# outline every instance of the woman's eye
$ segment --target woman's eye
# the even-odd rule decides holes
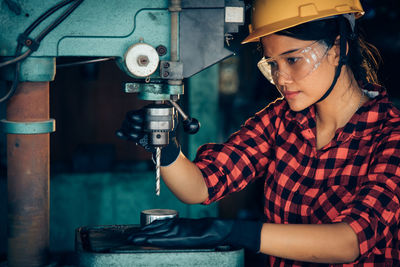
[[[269,61],[268,64],[271,69],[277,68],[277,63],[274,61]]]
[[[287,58],[287,61],[289,65],[292,65],[299,61],[301,59],[298,57],[291,57]]]

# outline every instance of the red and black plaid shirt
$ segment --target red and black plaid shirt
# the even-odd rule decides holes
[[[372,98],[358,110],[344,127],[337,130],[333,139],[321,149],[316,150],[316,123],[314,105],[300,112],[291,111],[285,99],[278,99],[249,119],[241,129],[235,133],[224,144],[207,144],[199,148],[195,162],[202,172],[209,190],[209,198],[204,204],[216,201],[231,193],[241,190],[251,182],[260,177],[265,178],[264,194],[266,199],[264,211],[267,222],[290,224],[325,224],[341,222],[347,222],[357,234],[361,256],[351,265],[370,266],[400,266],[400,233],[399,228],[400,202],[400,111],[391,104],[384,89],[375,85],[367,85],[364,91]],[[270,256],[271,266],[303,266],[306,264]]]

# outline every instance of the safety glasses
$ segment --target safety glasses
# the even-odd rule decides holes
[[[327,52],[329,47],[322,41],[317,41],[306,47],[291,51],[285,53],[275,57],[267,58],[264,57],[256,64],[262,73],[272,84],[276,84],[280,76],[283,76],[287,79],[294,81],[300,81],[317,69]]]

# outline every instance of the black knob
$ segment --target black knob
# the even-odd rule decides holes
[[[187,119],[183,121],[183,127],[185,132],[190,134],[194,134],[198,132],[200,128],[200,123],[197,119],[188,117]]]

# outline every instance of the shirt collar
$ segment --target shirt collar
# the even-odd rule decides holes
[[[353,136],[358,137],[364,136],[381,129],[383,126],[383,119],[385,119],[387,110],[388,110],[390,103],[386,90],[381,86],[374,84],[366,84],[362,86],[364,94],[368,96],[369,100],[360,107],[345,126],[337,130],[336,133],[337,141],[341,143],[346,141]],[[316,127],[316,123],[315,104],[301,111],[297,112],[290,109],[286,101],[286,106],[285,119],[296,123],[303,131],[306,129],[312,129]]]
[[[352,117],[348,123],[343,127],[342,136],[340,136],[341,141],[345,141],[353,136],[358,137],[365,136],[382,129],[384,125],[384,121],[386,117],[391,104],[386,90],[381,86],[374,84],[367,84],[363,86],[363,90],[364,94],[368,96],[369,100],[360,107]]]
[[[294,122],[302,129],[313,128],[316,126],[315,113],[315,109],[314,105],[310,106],[303,110],[297,112],[290,109],[289,105],[287,103],[285,99],[287,110],[285,113],[285,118],[290,121]]]

